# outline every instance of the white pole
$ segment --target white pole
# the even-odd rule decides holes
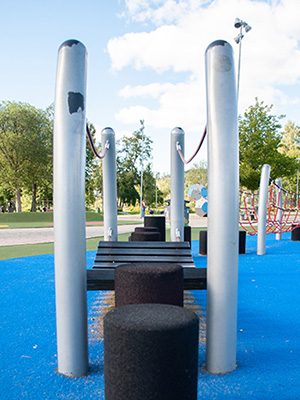
[[[257,247],[257,255],[264,255],[266,252],[266,226],[267,210],[268,188],[270,175],[270,171],[271,167],[266,163],[262,168],[260,183],[259,198],[258,221]]]
[[[279,178],[277,178],[275,182],[278,186],[278,188],[276,185],[276,205],[282,208],[282,198],[281,183],[281,179]],[[277,220],[278,224],[282,217],[282,209],[278,209],[277,211],[276,218],[276,222]],[[282,238],[282,233],[280,232],[278,233],[276,233],[276,240],[281,240]]]
[[[178,152],[179,146],[183,155],[184,155],[184,132],[181,128],[177,127],[171,131],[171,191],[170,214],[170,235],[171,241],[184,241],[184,164],[182,161]]]
[[[86,282],[85,212],[85,181],[86,121],[86,88],[87,52],[85,47],[82,43],[75,40],[70,40],[63,43],[59,49],[58,58],[55,105],[54,132],[54,208],[55,262],[56,312],[57,336],[58,372],[68,376],[75,377],[85,375],[88,371],[87,301]]]
[[[116,160],[115,137],[115,131],[111,128],[104,128],[101,133],[101,137],[102,151],[104,151],[105,147],[109,146],[107,153],[102,161],[103,169],[103,204],[104,226],[104,241],[118,241],[117,220],[117,192],[116,169]]]
[[[155,198],[156,210],[155,214],[157,214],[157,178],[158,174],[156,172],[155,177]]]
[[[239,95],[240,77],[241,59],[242,41],[243,37],[242,31],[242,27],[241,25],[240,32],[239,50],[238,68],[237,85],[237,101],[238,103]]]
[[[212,43],[206,50],[207,111],[208,147],[208,186],[209,190],[208,227],[207,299],[207,328],[206,367],[209,373],[222,374],[235,370],[236,366],[237,297],[238,269],[239,191],[238,133],[238,125],[236,85],[232,47],[226,41],[219,40]]]
[[[140,130],[141,134],[142,143],[141,144],[141,171],[140,190],[140,218],[143,218],[145,215],[145,210],[143,210],[143,195],[144,197],[143,190],[143,167],[144,149],[144,120],[140,120],[141,126]]]

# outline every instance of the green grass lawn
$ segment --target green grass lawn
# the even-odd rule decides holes
[[[34,213],[28,212],[23,212],[21,213],[8,213],[0,214],[0,229],[4,229],[27,228],[38,228],[53,227],[53,212],[38,212]],[[86,225],[92,226],[93,225],[98,225],[103,223],[103,218],[102,214],[86,211]],[[125,225],[143,223],[138,221],[119,221],[118,224],[121,225]]]
[[[53,212],[33,212],[35,213],[27,212],[23,212],[19,213],[6,213],[0,214],[0,229],[11,228],[33,228],[48,227],[53,226]],[[86,214],[86,221],[89,225],[98,224],[103,222],[103,217],[101,214],[87,211]]]

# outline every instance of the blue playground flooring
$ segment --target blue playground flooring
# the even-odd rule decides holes
[[[237,370],[228,375],[214,376],[202,371],[201,366],[205,361],[205,313],[206,291],[194,291],[186,294],[186,306],[194,309],[200,317],[201,330],[200,334],[198,395],[198,399],[289,399],[294,400],[300,398],[300,317],[299,313],[300,295],[300,242],[291,242],[289,234],[284,234],[282,241],[275,241],[275,235],[267,235],[267,254],[263,256],[256,256],[256,237],[246,237],[246,255],[239,255],[239,290],[238,315]],[[46,255],[0,261],[1,281],[0,344],[0,399],[100,399],[104,399],[103,348],[103,338],[102,325],[103,314],[112,307],[112,292],[88,292],[89,332],[89,352],[91,371],[87,377],[73,379],[57,374],[54,274],[54,255]],[[196,267],[206,266],[206,257],[197,255],[199,247],[198,240],[191,244]],[[92,267],[95,252],[87,252],[87,266]]]

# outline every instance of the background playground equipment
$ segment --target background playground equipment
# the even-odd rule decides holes
[[[266,234],[275,233],[275,234],[293,231],[297,227],[300,225],[299,215],[300,205],[300,194],[290,192],[282,188],[277,182],[277,179],[275,182],[271,179],[271,183],[268,190],[267,207]],[[250,235],[257,235],[258,209],[258,203],[259,193],[253,193],[245,191],[240,191],[240,218],[239,225]],[[277,194],[279,190],[280,196]]]
[[[60,46],[58,58],[55,109],[54,134],[54,182],[55,264],[57,328],[58,372],[73,377],[84,375],[88,372],[87,309],[87,292],[85,251],[84,190],[86,99],[86,65],[87,53],[84,45],[76,40],[69,40]],[[208,164],[208,184],[210,188],[210,217],[208,223],[207,315],[207,340],[206,367],[209,372],[219,374],[231,372],[236,368],[238,235],[238,149],[237,108],[234,64],[232,47],[225,41],[219,40],[210,44],[205,53],[206,64],[207,98]],[[171,241],[184,241],[184,164],[179,153],[184,154],[184,131],[180,128],[174,128],[171,132]],[[104,202],[104,223],[106,207],[110,207],[116,199]],[[111,147],[107,152],[106,158],[111,152]],[[108,187],[113,183],[107,182]]]
[[[269,190],[270,170],[270,166],[266,163],[262,168],[260,184],[259,196],[249,193],[241,192],[240,197],[242,220],[239,221],[241,227],[251,235],[257,235],[257,254],[264,255],[266,251],[266,234],[275,233],[277,241],[281,239],[281,234],[285,232],[292,231],[299,227],[300,223],[298,219],[299,207],[299,194],[288,192],[281,187],[281,180],[277,179],[275,183],[272,179],[270,188]],[[257,197],[259,203],[257,208]]]
[[[189,188],[188,196],[194,201],[195,201],[195,208],[196,214],[202,217],[206,215],[207,215],[208,207],[207,194],[208,196],[207,190],[204,186],[198,183],[193,185]]]

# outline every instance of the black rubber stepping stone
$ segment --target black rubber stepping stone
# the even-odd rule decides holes
[[[144,226],[147,227],[157,227],[159,231],[161,234],[161,241],[165,241],[166,239],[165,217],[166,216],[161,216],[155,215],[157,216],[145,216],[144,219]]]
[[[116,307],[132,304],[153,303],[170,304],[179,306],[183,306],[183,289],[184,285],[183,270],[180,265],[169,263],[132,263],[119,266],[115,269],[115,303]]]
[[[197,400],[198,353],[199,321],[195,313],[181,307],[159,304],[140,304],[115,308],[104,317],[104,362],[105,400]]]
[[[131,241],[161,241],[161,235],[159,231],[151,232],[141,231],[143,232],[138,232],[134,231],[136,232],[132,232],[131,237]]]

